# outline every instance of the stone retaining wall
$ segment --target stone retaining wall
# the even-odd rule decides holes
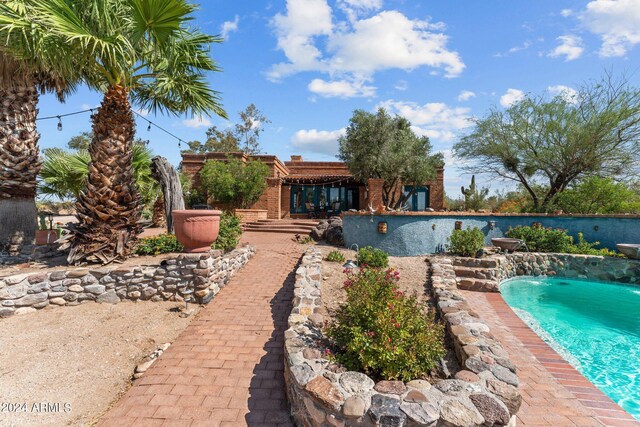
[[[158,266],[122,266],[117,268],[56,270],[47,272],[16,275],[0,278],[0,318],[31,311],[49,306],[77,305],[84,302],[117,303],[122,300],[183,301],[185,297],[193,295],[198,303],[208,303],[240,268],[245,265],[255,252],[255,247],[245,246],[224,254],[216,250],[200,254],[180,254],[165,260]]]
[[[321,269],[322,257],[319,251],[312,247],[306,252],[296,273],[293,307],[289,320],[289,328],[285,333],[285,383],[293,417],[299,426],[359,426],[363,427],[384,426],[494,426],[515,425],[516,415],[521,403],[515,366],[509,361],[506,351],[490,335],[488,326],[471,311],[462,296],[457,293],[455,277],[451,259],[439,258],[431,264],[431,280],[435,299],[464,370],[457,372],[454,378],[442,380],[433,385],[423,380],[416,380],[406,383],[399,381],[375,381],[363,373],[348,371],[323,357],[322,328],[325,320],[321,313]]]
[[[484,258],[455,258],[453,262],[456,274],[457,284],[460,289],[488,292],[499,292],[499,284],[506,279],[519,276],[556,276],[560,277],[590,279],[631,284],[640,284],[640,260],[610,257],[570,254],[517,252],[512,254],[500,255],[494,255]]]

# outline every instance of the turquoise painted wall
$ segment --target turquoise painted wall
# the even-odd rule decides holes
[[[525,226],[539,221],[544,227],[563,228],[576,239],[578,232],[583,232],[586,240],[590,242],[599,241],[602,247],[614,249],[617,243],[640,243],[640,218],[598,217],[558,217],[536,216],[457,216],[425,215],[421,216],[403,215],[375,215],[371,216],[347,215],[342,219],[346,247],[356,244],[360,246],[373,246],[384,250],[394,256],[413,256],[444,251],[449,237],[457,221],[462,221],[462,228],[479,227],[486,236],[485,243],[490,246],[493,237],[503,237],[508,229],[520,225]],[[377,230],[379,221],[385,221],[388,225],[388,234],[380,234]],[[495,229],[489,230],[489,221],[495,221]]]

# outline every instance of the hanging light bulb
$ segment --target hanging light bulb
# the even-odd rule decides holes
[[[181,148],[181,144],[182,142],[180,139],[178,143],[179,148]]]
[[[151,124],[148,120],[148,124],[147,131],[151,131]]]
[[[57,129],[58,131],[62,131],[63,129],[62,121],[61,120],[61,116],[57,116],[57,117],[59,121],[57,125]]]

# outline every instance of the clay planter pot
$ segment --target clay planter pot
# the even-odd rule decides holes
[[[35,245],[44,245],[53,244],[59,238],[57,230],[36,230],[35,235]]]
[[[215,210],[173,210],[172,215],[176,238],[184,247],[184,252],[192,253],[197,252],[208,252],[211,248],[211,244],[218,238],[221,211]]]

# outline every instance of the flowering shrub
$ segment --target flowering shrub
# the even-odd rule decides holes
[[[444,329],[442,325],[435,322],[433,310],[429,310],[413,296],[407,296],[398,289],[399,272],[391,269],[386,270],[365,268],[360,270],[357,274],[348,272],[344,287],[347,293],[347,301],[337,311],[334,322],[327,326],[327,335],[335,346],[335,354],[331,356],[348,369],[364,372],[376,378],[408,380],[424,377],[445,353],[443,342]]]
[[[163,234],[155,236],[140,239],[134,253],[141,255],[156,255],[168,253],[179,252],[183,251],[183,246],[179,243],[174,234]]]
[[[359,265],[363,265],[376,268],[384,268],[388,267],[388,254],[382,250],[368,246],[360,249],[357,254],[358,258]]]

